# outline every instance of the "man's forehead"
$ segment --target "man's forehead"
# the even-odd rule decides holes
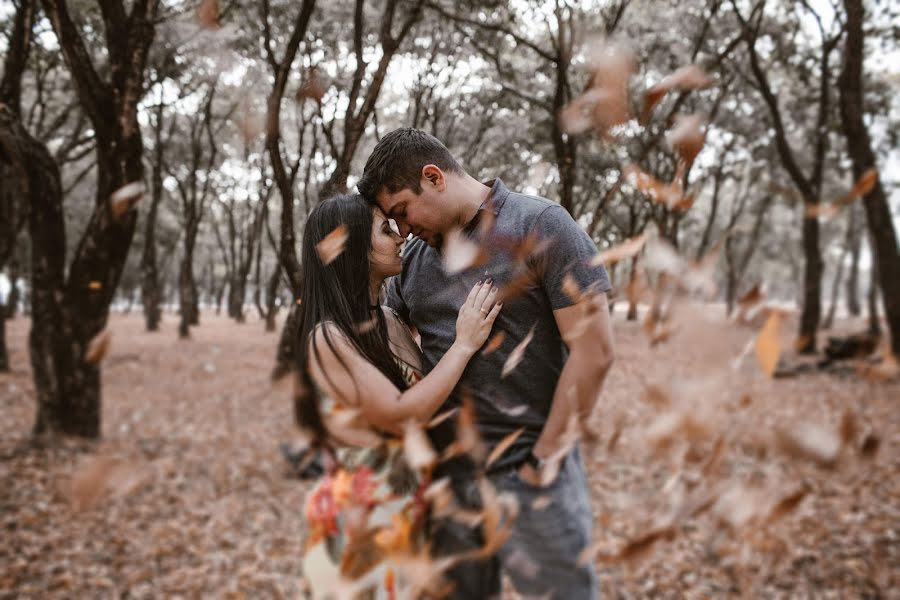
[[[404,189],[398,192],[392,193],[385,189],[376,194],[376,201],[378,205],[384,212],[387,216],[391,216],[392,213],[405,199]]]

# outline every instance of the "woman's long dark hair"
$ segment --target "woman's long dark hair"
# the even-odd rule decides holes
[[[295,416],[300,427],[312,435],[312,444],[317,447],[328,445],[328,437],[319,406],[319,394],[309,372],[310,360],[319,360],[320,348],[311,348],[311,334],[320,323],[333,322],[360,354],[382,372],[401,390],[407,387],[401,371],[389,346],[386,323],[381,308],[371,310],[369,292],[370,254],[374,208],[359,193],[336,196],[321,202],[309,214],[304,230],[302,245],[303,284],[296,333],[294,337],[296,364],[300,384],[295,395]],[[339,226],[346,227],[347,240],[340,254],[326,265],[319,256],[316,246]],[[335,352],[334,340],[326,327],[323,331],[326,343]],[[374,327],[364,327],[374,319]]]

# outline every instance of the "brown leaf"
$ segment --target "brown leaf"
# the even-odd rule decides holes
[[[501,346],[504,341],[506,337],[506,332],[502,330],[491,336],[482,352],[484,355],[488,355],[494,352]]]
[[[612,247],[600,253],[591,260],[591,266],[604,265],[609,266],[619,261],[633,257],[642,249],[647,239],[647,234],[643,233],[626,241],[621,244]]]
[[[862,197],[871,192],[875,185],[878,179],[878,172],[876,168],[872,167],[865,172],[855,183],[849,192],[843,196],[829,203],[808,203],[806,206],[806,215],[811,218],[819,217],[820,216],[829,219],[836,215],[840,210],[857,199]]]
[[[564,107],[559,116],[562,129],[566,132],[572,134],[582,133],[594,128],[601,136],[608,137],[610,128],[628,122],[631,117],[628,104],[628,82],[636,66],[634,55],[625,48],[604,42],[594,44],[589,56],[588,65],[592,72],[592,78],[588,90]]]
[[[73,474],[67,486],[68,496],[75,510],[85,510],[95,505],[103,498],[123,497],[133,492],[147,480],[148,475],[146,471],[119,459],[107,456],[96,456],[87,459]]]
[[[498,302],[505,302],[520,295],[530,288],[535,286],[537,282],[537,278],[531,269],[523,269],[509,281],[501,287],[498,293]]]
[[[712,80],[703,69],[696,65],[688,65],[678,69],[647,90],[644,95],[640,122],[645,125],[649,120],[655,106],[668,92],[674,89],[684,90],[701,89],[708,87],[712,84]]]
[[[703,147],[705,140],[705,132],[703,128],[703,119],[698,115],[679,115],[676,119],[674,126],[667,135],[667,139],[670,146],[679,156],[685,165],[691,165]]]
[[[346,225],[340,224],[320,241],[316,245],[316,250],[323,264],[328,265],[338,257],[343,251],[348,238],[348,231]]]
[[[868,433],[864,438],[859,450],[860,454],[863,458],[870,459],[876,455],[880,446],[880,439],[875,433]]]
[[[802,485],[792,492],[782,497],[775,503],[768,516],[767,521],[771,523],[794,511],[800,503],[808,494],[811,490],[806,485]]]
[[[113,220],[118,220],[122,217],[129,211],[142,199],[145,189],[143,184],[139,182],[132,182],[116,190],[110,197],[110,209]]]
[[[202,28],[214,30],[219,28],[219,7],[218,0],[202,0],[202,1],[198,9],[198,20]]]
[[[637,190],[646,195],[652,200],[673,209],[689,208],[693,200],[686,203],[680,179],[676,177],[670,185],[661,182],[635,165],[628,165],[623,169],[626,175]]]
[[[436,463],[437,455],[427,437],[419,424],[412,420],[405,422],[404,429],[403,443],[404,457],[411,468],[418,470],[428,469]]]
[[[755,345],[755,350],[758,361],[762,369],[769,377],[773,377],[775,372],[782,349],[780,337],[780,330],[783,313],[778,310],[772,310],[763,328],[758,335]]]
[[[575,278],[570,273],[566,273],[562,282],[562,290],[573,303],[577,303],[581,301],[583,294],[581,287]]]
[[[516,440],[524,431],[524,426],[507,435],[493,448],[486,461],[485,468],[487,468],[499,458]]]
[[[455,228],[445,234],[443,245],[441,252],[444,269],[448,274],[454,274],[465,270],[474,266],[481,253],[479,245],[471,240],[458,228]]]
[[[89,281],[88,288],[88,289],[96,291],[101,290],[103,286],[101,282],[96,280]]]
[[[501,378],[505,378],[510,373],[518,366],[524,357],[525,352],[528,346],[533,339],[535,326],[533,326],[525,337],[513,350],[505,361],[501,374]]]
[[[853,412],[848,409],[843,413],[840,428],[841,441],[844,446],[854,446],[858,433],[858,428],[856,416]]]
[[[449,418],[455,415],[459,411],[459,407],[455,407],[437,415],[430,420],[427,425],[425,429],[430,429],[435,427]]]
[[[463,399],[462,405],[459,409],[456,427],[456,440],[445,449],[442,458],[446,460],[453,457],[469,454],[477,463],[483,461],[486,451],[476,424],[474,402],[468,396]]]
[[[108,329],[104,329],[93,338],[89,342],[83,358],[85,363],[94,365],[102,361],[105,357],[109,349],[111,338],[111,333]]]
[[[811,461],[824,468],[832,468],[836,463],[842,446],[840,437],[833,431],[817,425],[808,423],[801,423],[789,429],[784,427],[776,429],[776,442],[779,449],[787,455],[793,458]]]
[[[327,85],[318,67],[312,66],[307,71],[303,81],[297,91],[295,98],[298,102],[302,102],[306,99],[310,99],[320,104],[327,91]]]
[[[531,505],[531,510],[538,512],[545,510],[549,507],[552,501],[552,497],[549,495],[540,495],[534,499]]]

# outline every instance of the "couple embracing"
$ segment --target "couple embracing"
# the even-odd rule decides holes
[[[590,542],[592,519],[585,468],[577,445],[565,454],[554,477],[541,479],[546,461],[559,453],[569,421],[588,418],[614,357],[606,295],[611,285],[592,241],[561,206],[546,199],[512,192],[499,178],[483,184],[466,173],[440,141],[419,129],[398,129],[382,138],[367,161],[357,194],[334,197],[319,204],[307,218],[302,251],[304,282],[295,341],[300,379],[295,408],[299,421],[327,456],[328,473],[307,496],[304,514],[310,529],[302,567],[310,595],[327,599],[338,582],[354,581],[362,596],[380,598],[402,597],[410,584],[386,557],[399,547],[452,563],[423,595],[467,599],[500,598],[502,572],[523,596],[568,599],[597,598],[598,588],[593,566],[579,564],[579,555]],[[425,427],[434,417],[466,403],[488,452],[502,442],[514,441],[487,467],[452,449],[460,419],[448,418],[425,430],[440,459],[433,468],[408,464],[401,437],[412,427]],[[477,551],[485,546],[484,524],[429,509],[425,490],[442,479],[451,490],[455,506],[471,515],[483,509],[486,481],[492,493],[515,497],[519,511],[501,548],[487,556]],[[459,272],[445,268],[450,238],[477,249],[477,258]],[[324,239],[338,228],[347,235],[342,251],[335,257],[318,252]]]

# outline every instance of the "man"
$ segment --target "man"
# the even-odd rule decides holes
[[[521,427],[523,431],[489,469],[487,476],[498,490],[515,494],[521,508],[511,536],[496,555],[485,561],[462,563],[448,573],[455,587],[452,598],[464,599],[500,597],[500,567],[508,573],[519,593],[571,600],[597,598],[596,575],[591,565],[579,565],[578,556],[591,539],[591,512],[584,467],[577,447],[569,453],[551,484],[541,487],[540,470],[561,444],[570,416],[585,418],[596,401],[614,357],[606,296],[611,287],[604,267],[592,264],[597,252],[593,242],[561,206],[546,199],[512,192],[498,179],[483,185],[464,171],[441,142],[423,131],[399,128],[381,139],[369,158],[357,188],[396,222],[402,236],[415,235],[404,250],[403,272],[390,283],[387,303],[419,331],[427,369],[433,366],[454,342],[456,314],[474,282],[489,279],[506,291],[504,306],[494,326],[494,335],[504,336],[495,350],[490,342],[470,363],[444,410],[460,405],[465,396],[473,400],[479,432],[489,449]],[[431,524],[432,544],[438,554],[450,554],[482,546],[481,531],[449,519]],[[473,462],[455,458],[439,465],[434,477],[448,476],[459,501],[470,507],[480,506]],[[470,267],[452,274],[445,269],[442,249],[452,235],[478,242],[481,254]],[[440,452],[456,439],[451,419],[428,432]],[[526,338],[530,339],[517,366],[504,374],[510,355]]]

